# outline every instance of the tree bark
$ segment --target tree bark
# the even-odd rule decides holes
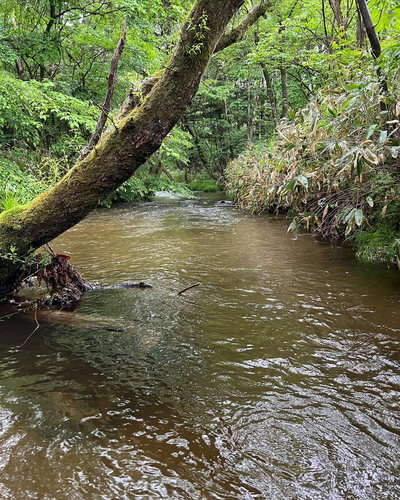
[[[335,20],[338,26],[338,27],[343,29],[344,33],[346,32],[347,28],[343,14],[341,8],[341,0],[329,0],[329,3],[332,11],[334,15]]]
[[[370,41],[372,51],[372,55],[375,60],[380,57],[381,53],[381,46],[380,41],[375,29],[367,4],[366,0],[357,0],[357,5],[363,21],[369,41]]]
[[[265,63],[261,62],[261,66],[263,70],[264,77],[266,81],[267,90],[271,108],[271,115],[275,130],[278,123],[278,113],[276,99],[273,87],[272,82],[271,76]]]
[[[38,248],[79,222],[105,198],[131,176],[160,146],[165,137],[180,119],[196,93],[209,61],[230,20],[242,4],[244,0],[197,0],[182,29],[176,49],[161,77],[141,104],[126,115],[118,125],[117,130],[107,131],[93,150],[85,158],[80,158],[66,176],[49,191],[44,193],[28,204],[2,213],[0,217],[0,255],[5,255],[13,246],[17,255],[24,255],[32,248]],[[8,259],[1,258],[0,263],[0,291],[5,292],[14,287],[18,272]]]
[[[188,120],[185,115],[182,120],[182,126],[183,130],[185,130],[190,133],[193,139],[197,150],[198,156],[204,167],[206,171],[210,171],[210,167],[202,147],[200,143],[198,135],[196,130],[190,125]],[[185,182],[187,182],[187,170],[185,167]]]
[[[356,0],[358,8],[362,18],[363,22],[371,47],[372,56],[375,61],[380,57],[381,53],[381,44],[370,14],[366,0]],[[381,95],[383,96],[388,93],[388,88],[387,81],[381,70],[379,64],[376,69],[379,82],[380,90]],[[387,107],[385,103],[381,100],[380,107],[382,111],[386,111]]]
[[[262,77],[260,77],[259,85],[258,86],[254,100],[253,107],[252,106],[251,83],[251,79],[250,68],[248,69],[247,88],[248,92],[247,107],[247,147],[249,148],[252,144],[253,140],[254,128],[257,110],[259,102],[260,95],[262,87]]]
[[[281,76],[281,81],[282,99],[282,103],[281,118],[286,118],[288,113],[289,107],[288,87],[287,80],[287,71],[285,67],[281,66],[280,70]]]
[[[21,61],[22,60],[18,57],[17,57],[15,62],[16,66],[17,74],[18,79],[22,80],[23,78],[23,67]]]
[[[360,49],[365,48],[365,44],[366,34],[363,22],[361,16],[360,12],[358,10],[357,15],[356,35],[357,43],[357,47],[362,48]]]
[[[215,49],[215,52],[218,52],[239,41],[242,40],[245,34],[249,27],[253,26],[258,20],[262,16],[266,13],[269,6],[269,4],[266,0],[262,0],[258,5],[253,8],[241,22],[235,28],[224,34],[218,43]]]

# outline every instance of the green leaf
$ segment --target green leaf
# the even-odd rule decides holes
[[[355,220],[356,224],[360,227],[362,223],[363,219],[363,211],[360,209],[356,209],[355,212]]]
[[[298,178],[296,177],[295,176],[285,187],[285,191],[290,191],[294,192],[294,190],[297,185]]]
[[[350,90],[360,89],[360,85],[358,84],[351,84],[344,86],[345,90],[352,91]]]
[[[371,125],[368,129],[366,137],[367,140],[371,137],[377,126],[377,124],[372,124],[374,125]]]
[[[345,223],[349,222],[352,217],[353,219],[356,209],[349,209],[349,211],[348,211],[346,216],[344,217],[344,221]]]
[[[306,176],[304,175],[300,175],[298,178],[298,184],[300,184],[307,188],[308,188],[308,180]]]
[[[365,198],[367,199],[366,200],[369,206],[372,208],[374,204],[373,199],[369,196]]]

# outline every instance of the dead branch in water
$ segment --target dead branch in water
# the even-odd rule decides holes
[[[35,319],[34,317],[37,326],[36,327],[32,332],[21,345],[18,346],[18,348],[22,348],[28,341],[38,329],[40,326],[40,325],[37,319],[37,308],[35,311]]]
[[[199,283],[197,283],[188,287],[177,293],[177,295],[181,295],[182,294],[188,290],[189,290],[202,284],[200,281]]]

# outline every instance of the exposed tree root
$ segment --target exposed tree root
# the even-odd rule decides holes
[[[63,254],[56,254],[49,244],[48,251],[34,255],[33,258],[25,262],[21,261],[21,273],[13,293],[6,296],[5,301],[12,305],[15,312],[21,312],[29,310],[36,310],[48,307],[60,310],[71,310],[79,301],[83,293],[93,288],[91,284],[85,280],[74,266],[69,263],[70,256]],[[19,291],[23,288],[33,288],[35,283],[44,284],[47,290],[44,296],[42,296],[35,300],[29,300],[21,301],[15,298]]]

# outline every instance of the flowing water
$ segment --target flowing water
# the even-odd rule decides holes
[[[303,234],[296,240],[286,232],[288,221],[244,214],[233,208],[216,205],[216,195],[189,201],[158,199],[152,202],[97,211],[54,242],[55,251],[69,253],[88,279],[105,285],[144,280],[153,285],[153,289],[106,289],[89,292],[70,321],[44,322],[24,347],[17,348],[35,327],[34,320],[16,316],[0,324],[2,359],[0,371],[0,498],[5,499],[377,499],[400,499],[400,313],[400,272],[356,261],[350,250],[330,248]],[[177,292],[200,281],[201,285],[178,296]]]

